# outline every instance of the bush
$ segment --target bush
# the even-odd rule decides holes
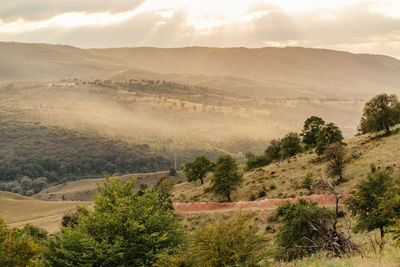
[[[264,257],[265,240],[261,237],[257,235],[258,229],[252,220],[251,216],[242,214],[239,210],[236,215],[228,219],[221,219],[214,223],[203,226],[192,235],[191,255],[197,266],[259,266],[259,261]]]
[[[169,251],[174,251],[183,239],[183,229],[171,211],[165,206],[156,190],[145,191],[143,195],[135,195],[135,181],[129,181],[122,186],[119,178],[107,178],[103,186],[98,188],[99,193],[96,197],[94,205],[94,211],[89,211],[87,217],[78,217],[78,223],[76,227],[65,227],[55,238],[51,239],[48,245],[48,251],[46,258],[51,266],[149,266],[155,262],[159,254]]]
[[[266,196],[266,192],[264,190],[260,190],[258,193],[258,198],[261,198]]]
[[[297,154],[298,153],[302,152],[303,148],[302,150],[301,141],[299,135],[296,133],[292,132],[288,134],[281,140],[281,153],[283,158],[286,158],[291,157]]]
[[[265,166],[269,164],[270,162],[266,157],[265,155],[261,155],[257,156],[251,156],[246,163],[246,164],[245,170],[247,171],[256,168]]]

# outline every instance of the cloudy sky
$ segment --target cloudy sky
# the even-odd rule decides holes
[[[138,46],[172,47],[193,46],[212,46],[225,47],[240,46],[253,47],[276,46],[280,47],[289,46],[319,47],[343,50],[359,53],[374,53],[391,55],[400,59],[400,0],[217,0],[45,0],[1,0],[0,5],[0,41],[36,42],[58,44],[67,44],[85,48],[90,47],[115,47]]]

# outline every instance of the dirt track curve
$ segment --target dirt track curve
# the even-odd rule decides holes
[[[293,203],[297,201],[302,198],[308,201],[314,201],[321,205],[334,205],[336,199],[333,194],[322,194],[320,195],[316,195],[304,196],[295,198],[275,199],[267,199],[255,201],[244,201],[227,203],[209,202],[188,202],[190,203],[175,202],[173,203],[175,211],[180,212],[197,212],[220,211],[226,211],[235,210],[239,208],[246,209],[263,209],[276,208],[285,201],[289,201]],[[340,200],[340,203],[351,196],[348,194],[344,194]]]

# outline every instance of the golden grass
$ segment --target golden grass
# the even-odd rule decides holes
[[[51,233],[58,232],[62,217],[65,213],[75,208],[79,204],[91,204],[88,202],[58,201],[41,201],[11,193],[0,191],[0,217],[5,219],[10,227],[20,227],[28,223],[38,226],[45,229]]]
[[[278,162],[273,163],[267,166],[253,170],[244,173],[244,179],[243,183],[236,191],[232,192],[232,201],[248,201],[253,193],[257,197],[259,191],[263,189],[266,193],[265,198],[277,198],[296,197],[310,194],[308,190],[300,188],[302,178],[310,171],[314,173],[314,180],[322,179],[331,181],[334,179],[327,176],[326,169],[327,169],[326,162],[315,162],[318,156],[310,151],[308,151],[294,157]],[[393,169],[393,175],[396,176],[400,174],[400,134],[396,133],[388,137],[377,138],[371,134],[354,137],[344,140],[347,144],[346,149],[346,153],[348,161],[344,170],[344,177],[347,181],[338,186],[338,190],[344,193],[352,193],[359,180],[366,177],[370,171],[370,165],[373,163],[378,167],[382,169],[389,167]],[[194,201],[221,201],[225,199],[216,196],[211,193],[204,193],[204,189],[210,185],[209,177],[204,185],[185,182],[175,186],[173,192],[175,201],[187,202]],[[275,190],[271,185],[276,186]],[[323,192],[313,192],[316,193],[325,193]]]

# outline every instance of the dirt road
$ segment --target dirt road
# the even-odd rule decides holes
[[[321,205],[335,205],[335,196],[331,194],[324,194],[322,195],[318,195],[304,196],[296,198],[276,199],[267,199],[255,201],[244,201],[227,203],[209,202],[188,202],[190,203],[174,202],[173,204],[176,212],[184,213],[197,212],[220,211],[226,211],[235,210],[239,208],[248,209],[263,209],[276,208],[285,201],[296,202],[301,198],[302,198],[308,201],[314,201]],[[340,203],[351,196],[346,194],[340,199]]]

